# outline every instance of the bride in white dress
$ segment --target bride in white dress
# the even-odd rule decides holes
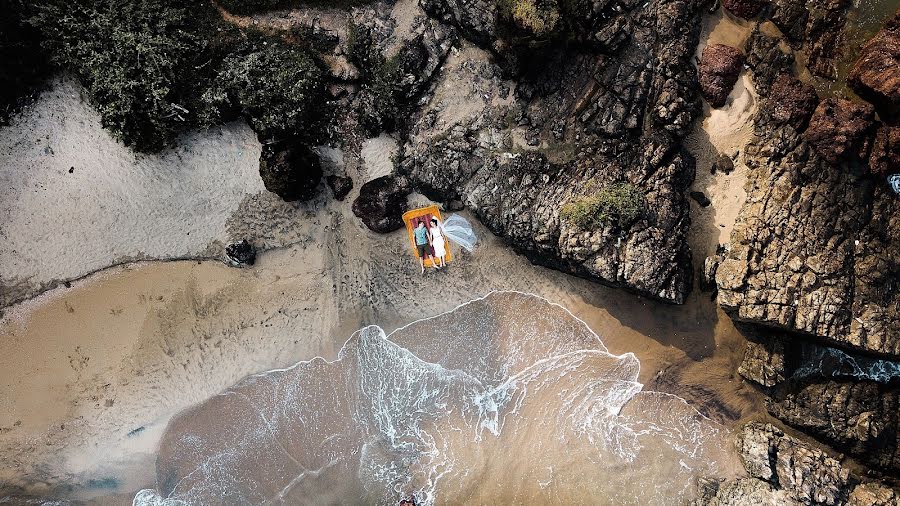
[[[432,247],[434,251],[434,257],[438,259],[440,263],[440,267],[446,266],[445,255],[446,257],[446,240],[443,233],[443,228],[440,223],[436,218],[431,218],[431,226],[429,230],[432,240]]]

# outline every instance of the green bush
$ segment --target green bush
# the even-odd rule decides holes
[[[501,17],[511,23],[519,29],[540,37],[548,35],[556,28],[560,18],[559,6],[555,0],[498,0],[498,9]]]
[[[241,15],[246,15],[279,9],[285,9],[304,5],[309,6],[317,6],[327,8],[347,8],[365,3],[371,0],[219,0],[219,5],[232,14]]]
[[[561,217],[565,220],[580,228],[587,230],[595,230],[608,225],[617,226],[624,229],[631,225],[642,213],[644,209],[644,200],[641,191],[631,183],[616,183],[605,187],[590,196],[579,198],[563,206],[561,210]]]
[[[253,128],[262,136],[277,136],[282,134],[303,132],[308,124],[318,120],[317,115],[322,112],[320,106],[325,100],[324,73],[306,50],[274,41],[264,41],[253,50],[233,54],[225,59],[215,85],[203,95],[207,112],[224,108],[235,107],[245,115]]]
[[[41,30],[47,50],[55,63],[74,72],[83,83],[101,115],[103,124],[125,143],[143,151],[159,149],[173,140],[189,123],[188,110],[181,95],[192,88],[178,81],[192,61],[192,56],[201,53],[201,42],[193,33],[190,21],[203,6],[201,1],[187,2],[188,9],[180,7],[172,0],[119,1],[115,0],[51,0],[40,4],[30,22]]]

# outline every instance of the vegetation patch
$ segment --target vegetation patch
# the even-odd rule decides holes
[[[262,40],[247,50],[236,52],[226,58],[213,86],[204,93],[204,122],[213,123],[232,112],[237,111],[244,115],[257,133],[263,137],[272,137],[305,131],[310,124],[320,121],[321,106],[325,100],[324,72],[306,50],[273,41]]]
[[[621,182],[606,186],[589,196],[579,198],[564,205],[561,211],[561,218],[582,229],[589,230],[595,230],[608,226],[614,226],[624,229],[628,227],[636,221],[644,211],[644,200],[642,192],[633,184],[625,182]]]
[[[516,28],[539,37],[547,36],[554,31],[560,20],[560,13],[559,6],[555,0],[498,0],[499,13],[504,19],[513,24]]]
[[[28,6],[21,0],[5,0],[0,5],[0,125],[5,124],[11,114],[25,97],[40,85],[47,76],[50,70],[49,63],[40,47],[40,33],[24,22],[29,16]]]

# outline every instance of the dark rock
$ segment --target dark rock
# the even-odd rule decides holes
[[[832,164],[854,160],[866,160],[875,124],[875,112],[872,106],[842,99],[828,98],[817,106],[810,120],[804,137],[815,149],[821,157]]]
[[[761,342],[749,341],[746,346],[743,359],[738,369],[738,373],[745,378],[766,387],[772,387],[786,380],[786,365],[784,344],[783,340],[776,338],[762,339]]]
[[[818,504],[834,506],[844,503],[849,494],[851,483],[849,471],[841,466],[840,462],[811,445],[786,434],[772,425],[759,422],[750,422],[743,427],[738,437],[738,450],[745,467],[751,477],[766,481],[786,492],[794,499],[806,504]]]
[[[307,200],[314,196],[322,175],[321,165],[318,157],[309,147],[292,140],[264,144],[261,151],[259,172],[265,186],[268,191],[275,193],[286,201]]]
[[[778,76],[773,83],[766,106],[770,108],[772,120],[777,124],[787,124],[802,132],[806,127],[819,102],[819,99],[813,86],[802,82],[786,72]]]
[[[239,242],[230,244],[226,247],[225,252],[227,263],[233,266],[238,267],[254,265],[257,253],[256,248],[249,242],[245,238]]]
[[[900,114],[900,9],[871,40],[863,46],[859,57],[849,75],[848,80],[849,84],[860,96],[876,105],[883,119],[897,119]]]
[[[848,11],[852,5],[852,0],[812,0],[805,3],[809,13],[805,36],[805,50],[807,54],[807,67],[812,74],[834,80],[837,76],[836,57],[843,44],[843,31]]]
[[[707,207],[712,204],[709,199],[703,192],[697,191],[690,191],[690,197],[695,201],[702,207]]]
[[[734,163],[731,157],[726,154],[720,154],[712,164],[710,170],[714,175],[717,171],[725,174],[730,174],[734,169]]]
[[[465,208],[465,204],[460,200],[452,200],[445,202],[443,207],[445,211],[454,212],[460,211]]]
[[[897,389],[871,381],[827,381],[802,385],[798,388],[788,386],[776,392],[768,404],[771,414],[787,423],[828,442],[840,450],[854,455],[875,468],[900,470],[900,393]]]
[[[890,356],[900,355],[900,268],[900,202],[885,185],[875,185],[852,171],[823,161],[792,127],[777,127],[762,108],[757,116],[754,127],[759,140],[745,148],[745,159],[750,167],[746,201],[738,217],[731,238],[731,247],[716,272],[719,304],[735,319],[798,332],[824,342]],[[842,134],[848,126],[837,121],[833,115],[830,121],[836,130],[818,129],[823,142],[844,142],[857,150],[855,141]]]
[[[353,203],[352,208],[353,213],[371,230],[380,233],[388,233],[403,227],[402,215],[407,209],[406,198],[410,191],[409,186],[405,178],[397,178],[389,175],[377,178],[366,183],[360,188],[360,194]]]
[[[353,182],[350,177],[337,175],[330,175],[325,179],[328,185],[331,189],[334,196],[337,200],[341,200],[349,194],[353,187]]]
[[[702,53],[699,68],[700,85],[704,96],[709,102],[712,107],[720,107],[724,105],[740,73],[745,57],[738,49],[722,44],[710,44],[705,47]]]
[[[892,173],[900,172],[900,126],[894,126],[882,125],[876,132],[869,159],[869,167],[871,172],[876,176],[882,178]]]
[[[781,47],[780,39],[765,34],[757,27],[750,36],[747,47],[747,64],[752,71],[752,76],[756,89],[760,96],[768,96],[770,88],[779,75],[791,72],[794,62],[794,57],[793,53]]]
[[[749,20],[758,16],[762,9],[767,4],[762,0],[721,0],[722,7],[733,15]]]
[[[799,47],[805,39],[807,25],[809,16],[809,12],[806,6],[806,0],[772,0],[772,11],[770,19],[780,30],[784,34],[794,47]]]

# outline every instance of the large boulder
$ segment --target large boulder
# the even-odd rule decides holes
[[[836,506],[844,503],[850,492],[851,484],[849,471],[841,466],[840,462],[814,446],[788,435],[772,425],[759,422],[750,422],[743,427],[738,437],[738,451],[746,469],[751,477],[766,481],[789,493],[795,499],[807,504],[816,504]]]
[[[883,119],[896,119],[900,111],[900,9],[896,15],[870,40],[863,46],[859,57],[851,71],[848,80],[851,87],[862,97],[876,105]]]
[[[352,205],[352,211],[370,230],[380,233],[389,233],[404,226],[402,215],[407,209],[406,199],[410,191],[409,185],[405,178],[398,178],[388,175],[377,178],[366,183],[360,188],[360,193]]]
[[[749,20],[758,16],[762,9],[766,4],[766,2],[762,0],[722,0],[721,3],[722,7],[733,15]]]
[[[329,175],[326,179],[327,184],[331,189],[334,197],[338,200],[343,200],[353,188],[353,182],[350,177],[338,175]]]
[[[868,380],[848,382],[831,380],[805,384],[798,388],[785,388],[775,394],[769,403],[769,411],[775,416],[793,426],[827,441],[839,449],[854,455],[875,468],[900,471],[900,393],[896,389]]]
[[[790,74],[784,73],[778,76],[773,83],[769,95],[769,99],[766,103],[771,109],[772,120],[778,124],[789,124],[798,131],[803,131],[806,127],[819,102],[819,99],[813,86],[802,82]]]
[[[869,167],[871,172],[878,177],[883,177],[889,174],[900,172],[900,126],[894,126],[882,125],[876,132],[875,137],[869,159]]]
[[[699,76],[702,93],[712,107],[722,107],[726,102],[728,96],[737,80],[745,59],[744,54],[736,48],[721,44],[709,44],[703,50],[699,66]]]
[[[804,134],[805,140],[812,145],[821,157],[830,163],[835,164],[845,161],[866,159],[875,125],[875,112],[873,107],[868,104],[854,102],[845,99],[827,98],[818,105],[811,118],[807,129]]]
[[[276,194],[286,201],[308,200],[314,196],[322,175],[322,170],[319,158],[308,146],[297,141],[290,140],[263,144],[259,165],[260,175],[267,190]]]
[[[751,34],[747,44],[747,65],[752,71],[752,78],[757,92],[762,96],[768,96],[770,89],[774,82],[780,75],[791,72],[795,59],[792,51],[783,47],[780,39],[766,34],[757,27]]]

